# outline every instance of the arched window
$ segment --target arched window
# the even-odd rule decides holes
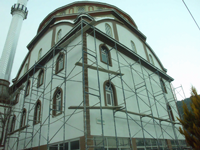
[[[108,81],[105,81],[104,84],[104,93],[105,105],[108,106],[117,106],[118,105],[117,101],[116,90],[114,85]]]
[[[27,86],[25,92],[26,92],[26,96],[30,95],[29,94],[30,88],[30,81],[28,81]]]
[[[34,120],[35,121],[32,123],[37,124],[40,122],[41,110],[41,102],[42,101],[38,100],[35,107]]]
[[[100,45],[100,58],[101,62],[102,62],[109,65],[110,66],[112,66],[111,57],[110,52],[106,46],[104,45]]]
[[[153,56],[152,58],[151,54],[149,54],[150,63],[154,65]]]
[[[167,93],[167,90],[164,82],[161,78],[160,81],[160,82],[162,90],[164,93]]]
[[[26,63],[24,67],[24,75],[28,70],[28,63]]]
[[[78,13],[85,12],[85,8],[86,7],[82,6],[78,8]]]
[[[112,29],[109,24],[107,24],[106,22],[105,27],[106,34],[112,37]]]
[[[74,9],[72,8],[69,9],[69,14],[73,14],[74,13]]]
[[[14,115],[12,119],[10,128],[10,132],[13,132],[15,129],[16,116]]]
[[[167,109],[169,117],[171,121],[175,121],[173,113],[170,105],[168,103],[167,105]],[[170,118],[170,116],[171,116],[171,117]]]
[[[56,63],[56,74],[62,70],[64,69],[64,54],[62,53],[61,52],[57,58]]]
[[[21,128],[25,126],[26,122],[26,109],[24,107],[22,114],[20,126]]]
[[[42,49],[40,49],[38,53],[38,61],[41,57],[42,55]]]
[[[133,41],[131,41],[131,45],[133,52],[137,53],[136,48],[136,47]]]
[[[43,84],[44,80],[44,71],[45,70],[41,69],[38,75],[37,87],[39,87]]]
[[[62,113],[62,89],[57,87],[56,91],[54,92],[53,101],[53,115],[57,116],[58,115]]]
[[[57,38],[56,42],[57,42],[61,39],[62,35],[62,30],[60,29],[57,33]]]
[[[88,9],[88,11],[94,11],[94,7],[93,6],[89,6]]]
[[[15,97],[14,104],[15,102],[15,104],[19,102],[19,98],[20,94],[19,92]]]

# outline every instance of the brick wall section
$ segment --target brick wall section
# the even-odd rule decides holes
[[[88,108],[86,111],[86,115],[87,131],[87,139],[88,137],[87,144],[88,146],[92,146],[93,144],[93,142],[90,129],[90,111]],[[88,69],[85,69],[84,72],[85,87],[85,91],[88,92],[89,92],[88,85]],[[84,51],[87,51],[87,46],[86,33],[84,33],[83,36],[83,47]],[[89,96],[87,93],[86,98],[86,106],[89,106]],[[87,64],[87,55],[88,54],[84,53],[84,63]],[[89,150],[93,150],[93,148],[89,148]]]

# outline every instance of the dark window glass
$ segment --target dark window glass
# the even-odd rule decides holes
[[[68,143],[65,143],[65,148],[63,148],[63,144],[60,144],[60,150],[68,150]]]
[[[75,150],[79,149],[79,141],[74,141],[70,143],[71,145],[71,150]]]

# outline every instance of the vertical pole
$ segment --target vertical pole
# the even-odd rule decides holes
[[[167,106],[167,111],[169,115],[172,127],[172,129],[174,133],[175,141],[179,147],[180,149],[181,147],[179,144],[177,135],[175,130],[175,126],[173,122],[172,121],[172,117],[170,112],[169,111],[168,107]],[[165,101],[166,105],[168,105],[169,104],[165,93],[164,92],[164,88],[161,83],[161,80],[160,82],[161,88]],[[157,70],[157,74],[159,78],[159,81],[161,77],[160,76],[158,71]]]
[[[45,90],[46,86],[45,88],[46,84],[46,79],[47,71],[47,67],[48,66],[44,67],[44,80],[43,78],[44,82],[43,88],[44,87],[42,94],[42,103],[41,110],[40,114],[41,112],[40,118],[41,116],[40,123],[40,128],[39,131],[40,129],[39,133],[39,137],[38,150],[40,150],[41,135],[42,127],[42,121],[43,115],[44,101]]]
[[[156,99],[154,95],[154,92],[152,84],[150,75],[148,74],[149,79],[150,83],[150,85],[152,93],[154,100],[155,104],[158,117],[159,118],[159,114],[156,101],[155,99]],[[164,141],[165,140],[164,137],[163,130],[161,125],[161,121],[159,120],[159,124],[162,135]],[[164,148],[163,147],[163,149],[164,149]]]
[[[84,113],[83,111],[84,115],[84,127],[85,143],[85,149],[88,150],[87,139],[87,118],[86,114],[87,116],[86,109],[86,98],[85,83],[85,73],[84,58],[85,54],[84,52],[83,37],[83,21],[81,17],[81,32],[82,48],[82,80],[83,86],[82,84],[83,90],[83,99]]]
[[[96,41],[96,37],[95,28],[93,27],[94,34],[94,38],[95,50],[96,60],[97,72],[98,84],[99,94],[100,108],[101,122],[101,129],[102,133],[103,145],[103,150],[105,149],[104,137],[104,133],[103,120],[102,106],[101,95],[100,83],[99,74],[98,60],[97,53]]]
[[[120,66],[118,52],[116,42],[115,44],[115,48],[117,57],[118,66],[120,74],[120,77],[122,88],[123,97],[125,106],[126,117],[128,129],[130,141],[130,146],[132,150],[133,150],[132,140],[130,128],[128,117],[129,119],[129,117],[127,113],[127,107],[125,94],[124,89],[123,81],[121,73],[121,67]]]
[[[53,82],[52,84],[53,81],[54,67],[55,52],[56,46],[53,51],[52,66],[51,76],[50,83],[51,81],[50,90],[50,95],[49,108],[48,123],[47,139],[47,149],[49,149],[49,138],[50,124],[51,110],[53,109],[51,109],[52,95],[52,90]]]
[[[24,92],[24,95],[22,107],[20,121],[20,123],[19,126],[20,124],[19,129],[21,127],[22,119],[22,115],[25,102],[27,89],[28,85],[29,77],[29,73],[27,76],[27,81]],[[17,150],[21,149],[19,148],[19,144],[20,140],[19,141],[20,135],[20,131],[18,134],[17,145],[16,150]]]
[[[66,108],[66,86],[67,78],[66,80],[67,74],[67,51],[68,50],[64,49],[65,53],[65,71],[64,86],[64,111],[63,124],[64,122],[63,129],[63,150],[65,150],[65,122]]]
[[[156,131],[155,121],[153,113],[151,106],[151,102],[147,88],[147,87],[144,74],[142,66],[140,59],[139,62],[142,74],[142,77],[144,81],[146,91],[148,100],[150,107],[150,109],[153,121],[154,128],[156,136],[156,140],[158,148],[160,148],[158,140],[157,129]]]
[[[135,80],[133,75],[132,66],[133,65],[130,65],[131,77],[132,77],[133,85],[135,90],[137,105],[139,113],[141,113],[140,107],[139,103],[138,96],[136,89]],[[143,138],[145,149],[146,150],[146,143],[144,131],[142,120],[141,115],[140,117],[140,122],[142,130]]]
[[[27,116],[26,119],[27,117],[26,125],[28,125],[29,121],[30,106],[31,104],[32,92],[34,80],[35,72],[35,66],[34,64],[34,69],[32,77],[31,86],[30,90],[29,88],[30,92],[30,98],[28,104],[29,102],[29,104],[27,112]],[[27,126],[26,130],[24,144],[24,150],[26,147],[26,140],[28,127]],[[31,148],[32,150],[32,146],[33,138],[32,136],[31,144]],[[33,116],[33,123],[34,121],[35,117],[34,119],[34,113]],[[33,133],[30,134],[33,136]],[[29,134],[31,133],[29,132],[28,132]],[[33,129],[32,131],[34,131]],[[34,129],[34,126],[33,127]]]

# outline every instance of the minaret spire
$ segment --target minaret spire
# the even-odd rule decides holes
[[[15,54],[18,41],[22,25],[23,20],[26,19],[28,12],[26,5],[28,0],[18,0],[18,2],[11,7],[12,20],[10,26],[7,36],[6,40],[2,54],[0,61],[0,79],[6,80],[9,81],[10,79],[11,71]]]

